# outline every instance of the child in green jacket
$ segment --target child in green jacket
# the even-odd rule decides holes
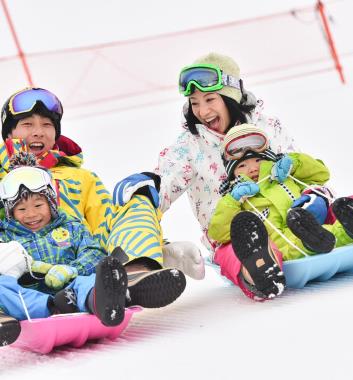
[[[220,243],[225,244],[231,241],[235,254],[242,264],[244,279],[266,298],[279,295],[285,284],[283,274],[279,268],[277,259],[268,243],[268,238],[276,244],[285,261],[302,257],[305,253],[310,255],[329,252],[335,247],[339,247],[353,242],[353,198],[338,198],[333,204],[333,210],[338,220],[332,225],[321,225],[311,213],[302,207],[292,207],[294,200],[300,197],[305,186],[296,181],[310,185],[323,185],[329,178],[329,171],[322,162],[302,153],[292,153],[282,156],[276,156],[265,144],[262,149],[251,150],[242,145],[242,156],[237,152],[234,159],[230,154],[225,162],[228,179],[232,185],[226,195],[221,198],[210,221],[208,233],[210,237]],[[230,130],[226,136],[232,135],[234,131]],[[262,130],[254,131],[258,134],[263,134]],[[229,140],[225,137],[226,145]]]

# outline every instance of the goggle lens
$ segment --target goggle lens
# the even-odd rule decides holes
[[[242,136],[230,141],[225,148],[225,154],[228,159],[240,159],[246,152],[250,150],[256,152],[263,152],[268,146],[268,140],[262,135],[258,135],[254,134],[252,135]]]
[[[63,112],[62,107],[60,102],[56,96],[50,92],[44,89],[38,89],[30,88],[22,91],[16,94],[10,99],[9,106],[10,112],[14,115],[29,112],[32,110],[38,101],[41,101],[44,105],[49,111],[58,113],[61,116]]]
[[[49,186],[53,188],[50,175],[45,171],[41,169],[32,167],[19,167],[21,168],[14,169],[6,175],[0,183],[0,195],[1,199],[5,200],[10,199],[15,199],[17,196],[21,185],[23,185],[29,189],[30,191],[37,192],[41,191]]]
[[[222,83],[222,79],[216,69],[208,68],[203,68],[200,67],[187,69],[181,72],[180,77],[179,83],[180,91],[183,93],[187,92],[190,93],[191,89],[190,90],[191,84],[195,84],[199,89],[209,90],[210,88]]]

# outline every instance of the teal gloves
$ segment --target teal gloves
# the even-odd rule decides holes
[[[77,277],[78,273],[77,269],[68,265],[54,265],[47,273],[45,277],[45,284],[50,288],[57,290],[61,289],[68,283],[73,279]]]
[[[287,155],[283,155],[283,157],[281,158],[273,165],[271,173],[271,179],[274,180],[278,181],[279,183],[283,183],[291,173],[292,168],[293,166],[293,162],[291,158]]]
[[[247,198],[256,195],[260,190],[258,184],[257,184],[253,182],[247,181],[238,184],[234,186],[233,190],[231,192],[232,197],[236,200],[242,202]]]

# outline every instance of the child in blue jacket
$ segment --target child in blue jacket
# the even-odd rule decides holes
[[[44,318],[53,314],[80,311],[95,314],[105,326],[116,326],[124,320],[127,286],[127,277],[124,267],[116,257],[107,255],[81,222],[69,216],[58,208],[56,202],[56,194],[49,172],[39,167],[18,166],[6,175],[0,184],[0,194],[5,210],[6,220],[0,222],[0,301],[0,345],[6,345],[15,341],[20,333],[20,320],[26,319],[26,311],[33,318]],[[28,271],[27,276],[21,276]]]

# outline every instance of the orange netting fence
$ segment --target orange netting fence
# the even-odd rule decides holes
[[[199,56],[214,51],[232,56],[239,64],[245,87],[275,82],[332,71],[332,75],[337,75],[337,63],[333,60],[328,37],[317,4],[313,6],[276,14],[201,28],[125,41],[118,41],[92,46],[42,52],[21,52],[16,56],[0,57],[0,99],[25,86],[31,81],[37,86],[47,88],[58,94],[71,116],[77,116],[93,112],[109,112],[172,100],[178,97],[177,78],[181,67],[191,63]],[[327,24],[333,31],[333,35],[338,34],[345,35],[350,27],[351,21],[345,9],[345,1],[331,1],[324,6],[328,15]],[[337,47],[341,57],[351,56],[353,53],[348,46],[340,46],[340,38],[336,38]],[[334,27],[338,23],[339,31]],[[22,62],[27,64],[27,71]]]

